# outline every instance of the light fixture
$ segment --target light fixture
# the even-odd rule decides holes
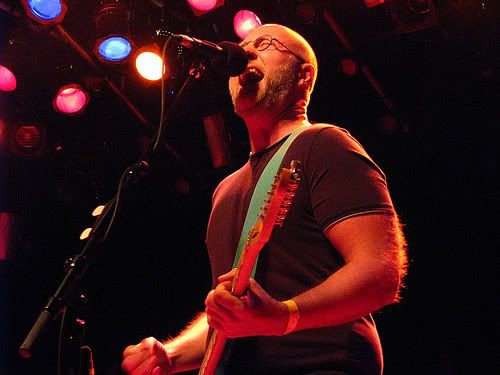
[[[0,117],[0,156],[2,153],[4,148],[5,140],[7,137],[7,127],[3,120]]]
[[[46,148],[46,132],[44,127],[40,123],[30,122],[21,122],[14,125],[12,134],[11,135],[11,152],[16,155],[30,157],[38,157],[42,156]]]
[[[54,109],[58,112],[68,115],[77,115],[83,112],[87,105],[89,101],[89,96],[79,85],[75,84],[70,84],[64,86],[59,89],[56,95],[53,100],[52,104]]]
[[[242,40],[248,35],[250,31],[262,24],[258,16],[253,12],[249,10],[239,10],[235,15],[233,21],[234,30],[238,37],[242,39]]]
[[[311,0],[300,0],[296,3],[295,12],[297,19],[300,23],[307,24],[312,24],[316,22],[318,18],[318,13],[317,4]]]
[[[96,26],[97,39],[94,45],[94,53],[100,61],[109,64],[125,62],[133,50],[135,46],[129,30],[129,22],[132,15],[128,8],[121,2],[117,0],[104,0],[99,7],[94,18]]]
[[[438,19],[432,0],[393,0],[387,3],[397,32],[402,33],[408,33],[418,31],[438,25]]]
[[[351,77],[355,76],[358,72],[358,64],[354,59],[347,57],[343,57],[345,58],[342,58],[339,64],[339,69],[342,74],[347,77]]]
[[[28,16],[36,21],[41,24],[55,24],[60,23],[63,19],[68,9],[68,7],[65,0],[22,0],[22,4]]]
[[[372,8],[378,5],[380,5],[384,3],[384,0],[364,0],[364,2],[367,8]]]
[[[152,44],[143,47],[137,50],[135,60],[135,65],[136,69],[140,76],[149,81],[156,81],[160,80],[165,72],[165,65],[162,59],[160,49],[156,44]]]
[[[189,5],[193,13],[197,16],[201,16],[214,10],[215,9],[224,5],[224,0],[186,0]]]
[[[0,91],[10,92],[15,90],[17,85],[16,78],[13,72],[6,67],[2,65],[0,65]]]

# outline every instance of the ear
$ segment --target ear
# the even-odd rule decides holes
[[[313,65],[309,63],[303,63],[301,66],[299,73],[299,85],[304,87],[309,90],[313,87],[312,86],[315,74],[315,69]]]

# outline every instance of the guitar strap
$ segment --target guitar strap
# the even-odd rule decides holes
[[[310,126],[310,124],[306,124],[294,130],[272,158],[267,164],[256,185],[251,199],[241,234],[237,250],[233,264],[233,268],[237,267],[240,258],[246,243],[249,231],[255,223],[259,214],[262,205],[266,199],[270,186],[274,183],[274,178],[278,172],[285,154],[291,144],[298,135],[304,130]],[[251,275],[252,279],[255,275],[258,258],[258,256]]]
[[[295,129],[267,164],[258,181],[254,189],[253,194],[247,212],[233,264],[233,268],[236,268],[246,243],[249,231],[256,222],[262,206],[266,199],[269,189],[274,182],[274,179],[280,167],[285,154],[289,147],[297,136],[304,130],[310,126],[310,124],[306,124]],[[224,365],[231,351],[231,340],[227,341],[222,358],[215,371],[215,375],[224,375]],[[251,274],[252,279],[255,275],[258,258],[258,255]]]

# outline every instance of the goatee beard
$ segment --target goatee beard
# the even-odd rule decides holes
[[[237,114],[241,115],[250,110],[258,109],[261,110],[275,110],[277,104],[288,96],[292,94],[295,84],[295,66],[290,64],[280,66],[272,73],[267,76],[267,80],[265,90],[259,89],[255,94],[254,92],[250,93],[246,92],[242,93],[235,89],[230,88],[230,92],[234,108]],[[250,109],[243,103],[237,103],[241,100],[243,101],[250,100],[254,101]],[[253,99],[248,98],[248,96],[252,95]]]

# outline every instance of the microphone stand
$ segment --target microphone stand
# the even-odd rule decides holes
[[[164,87],[162,78],[162,111],[160,124],[155,142],[151,142],[137,161],[126,169],[122,175],[115,195],[107,203],[97,218],[80,253],[67,261],[65,275],[54,293],[48,300],[28,334],[19,348],[19,353],[23,358],[28,359],[32,357],[34,345],[46,328],[49,321],[57,319],[61,312],[68,314],[70,319],[81,325],[85,323],[76,312],[81,309],[81,305],[86,303],[86,297],[79,288],[90,266],[99,254],[99,250],[109,232],[118,208],[121,192],[131,185],[139,181],[140,177],[148,173],[149,169],[149,163],[155,151],[164,129],[163,124],[169,121],[177,108],[183,95],[196,79],[200,78],[205,71],[205,67],[201,61],[195,60],[188,71],[188,75],[176,96],[170,108],[167,116],[163,116],[164,96]],[[83,328],[80,332],[81,336],[80,341],[83,341]],[[164,51],[166,49],[171,39],[165,43]]]

